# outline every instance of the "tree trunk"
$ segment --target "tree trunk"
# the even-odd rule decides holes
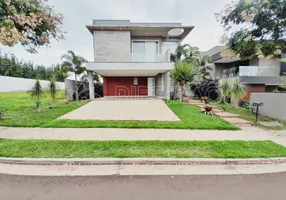
[[[234,100],[234,104],[236,105],[234,105],[237,110],[238,106],[238,99],[235,98]]]
[[[75,89],[76,101],[80,100],[79,99],[78,89],[77,82],[77,76],[75,71]]]
[[[182,86],[180,86],[181,94],[180,104],[182,105],[183,101],[184,93],[184,87]]]
[[[53,101],[52,107],[56,107],[57,105],[56,104],[56,100],[54,98]]]
[[[40,105],[40,97],[38,95],[37,108],[37,112],[41,112]]]

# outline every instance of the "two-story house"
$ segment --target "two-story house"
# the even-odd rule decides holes
[[[239,78],[240,82],[248,86],[247,94],[244,100],[249,100],[251,92],[272,92],[277,89],[278,85],[286,84],[281,80],[281,76],[286,72],[286,67],[284,63],[280,62],[281,57],[273,58],[269,59],[265,58],[261,58],[255,57],[251,59],[242,59],[238,57],[232,58],[224,58],[221,56],[221,52],[224,48],[224,46],[215,46],[203,54],[210,56],[210,59],[208,65],[212,68],[213,78],[219,79],[220,82],[226,80],[231,83],[237,78]]]
[[[170,61],[170,54],[175,52],[176,48],[181,42],[190,32],[195,27],[191,26],[184,26],[180,23],[134,23],[127,20],[93,20],[92,25],[86,26],[93,36],[94,54],[94,61],[86,64],[89,80],[90,99],[94,99],[93,78],[92,72],[96,72],[103,77],[104,96],[109,97],[127,96],[131,97],[135,96],[148,97],[158,97],[166,99],[170,99],[170,93],[173,89],[170,78],[170,71],[175,66]]]

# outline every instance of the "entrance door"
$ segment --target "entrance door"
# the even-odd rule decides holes
[[[154,97],[155,95],[155,78],[148,78],[148,96]]]

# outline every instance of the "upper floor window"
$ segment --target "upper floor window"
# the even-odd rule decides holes
[[[159,60],[159,42],[157,41],[149,41],[133,40],[132,43],[132,61],[135,62],[158,62]]]

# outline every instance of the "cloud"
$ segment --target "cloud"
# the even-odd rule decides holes
[[[231,0],[222,0],[218,1],[210,0],[128,0],[83,0],[77,1],[55,0],[49,0],[49,4],[54,6],[57,11],[63,14],[65,18],[64,23],[64,30],[67,31],[66,39],[61,41],[52,41],[51,48],[41,48],[38,54],[31,54],[25,51],[24,48],[18,45],[12,48],[0,46],[1,51],[7,53],[13,53],[18,58],[31,61],[37,64],[51,65],[60,62],[61,55],[69,50],[72,50],[91,61],[93,60],[93,51],[92,36],[89,31],[84,26],[91,23],[93,19],[128,19],[134,22],[181,22],[187,25],[193,25],[196,27],[185,40],[184,42],[198,47],[202,50],[207,50],[215,45],[219,44],[218,39],[222,33],[222,29],[215,19],[214,13],[218,12],[224,8],[224,5],[231,2]]]

